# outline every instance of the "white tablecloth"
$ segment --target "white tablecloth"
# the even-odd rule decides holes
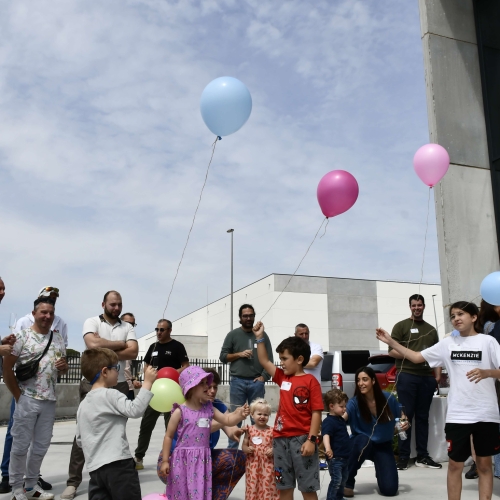
[[[447,446],[444,430],[445,426],[447,407],[447,397],[434,396],[433,401],[430,408],[429,421],[428,448],[428,453],[432,459],[439,463],[448,461]],[[417,457],[415,443],[415,424],[413,420],[412,425],[411,450],[411,458]]]

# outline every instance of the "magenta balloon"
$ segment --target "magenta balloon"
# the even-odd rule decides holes
[[[319,182],[317,190],[317,196],[319,204],[323,213],[327,217],[333,217],[343,213],[350,209],[357,200],[359,192],[359,187],[355,177],[346,171],[340,170],[335,170],[326,174]]]
[[[449,168],[450,160],[448,153],[443,147],[437,144],[426,144],[417,150],[413,159],[413,163],[415,171],[421,180],[430,187],[432,187],[438,183],[444,176]]]

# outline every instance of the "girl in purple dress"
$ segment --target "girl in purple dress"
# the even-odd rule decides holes
[[[211,451],[209,447],[209,442],[212,418],[224,426],[234,426],[249,415],[249,409],[247,403],[232,413],[223,414],[213,406],[208,396],[208,386],[212,383],[213,374],[206,372],[198,366],[190,366],[181,373],[179,382],[186,401],[183,405],[174,404],[172,413],[164,439],[163,450],[163,457],[169,457],[173,438],[176,431],[178,436],[175,449],[170,459],[164,459],[161,468],[161,473],[168,475],[166,490],[168,500],[212,500],[212,474]]]

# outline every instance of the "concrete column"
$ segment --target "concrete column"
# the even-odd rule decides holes
[[[499,260],[493,200],[478,53],[472,0],[419,0],[426,86],[430,141],[446,148],[450,156],[451,164],[448,173],[434,190],[437,224],[440,267],[443,301],[446,305],[458,300],[471,300],[478,296],[481,280],[489,273],[499,269]]]

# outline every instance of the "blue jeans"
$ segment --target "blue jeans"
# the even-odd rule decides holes
[[[238,407],[243,406],[247,401],[249,405],[254,399],[261,397],[262,399],[265,394],[265,386],[264,382],[256,381],[255,382],[251,379],[242,378],[232,376],[230,384],[230,412],[235,411]],[[229,439],[228,449],[237,449],[240,444]],[[237,425],[240,427],[241,423]],[[252,424],[254,423],[251,418]]]
[[[405,406],[406,414],[410,423],[415,417],[414,427],[415,433],[416,451],[419,458],[428,456],[427,446],[429,426],[429,412],[436,386],[436,379],[432,376],[421,376],[401,372],[398,377],[397,388],[398,399],[401,405]],[[399,455],[400,459],[410,459],[410,452],[412,427],[406,430],[407,440],[399,440]]]
[[[331,480],[328,489],[327,496],[327,500],[343,500],[344,489],[348,476],[348,459],[344,458],[335,458],[327,460]]]
[[[10,413],[10,417],[6,435],[5,438],[4,448],[1,466],[1,471],[2,477],[9,477],[9,471],[10,457],[12,445],[12,438],[11,431],[13,423],[13,416],[15,409],[15,400],[16,399],[12,398]]]
[[[345,485],[348,488],[354,489],[357,472],[365,460],[370,460],[374,462],[377,482],[381,496],[395,496],[398,492],[398,473],[392,447],[392,441],[380,443],[375,443],[369,440],[368,436],[361,434],[350,437],[353,446],[348,465],[348,478]],[[366,447],[359,461],[360,453],[366,445]]]

